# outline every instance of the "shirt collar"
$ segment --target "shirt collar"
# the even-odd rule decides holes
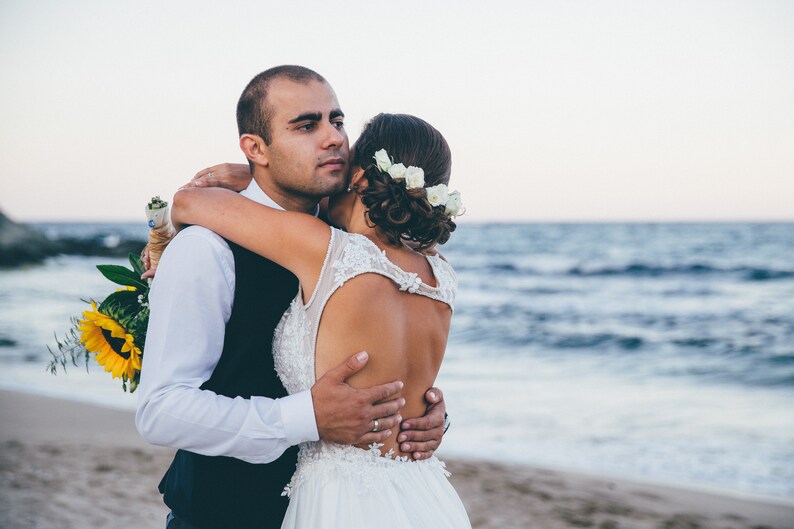
[[[248,187],[240,193],[243,196],[258,203],[283,211],[284,209],[265,193],[258,184],[255,179],[252,179]],[[319,204],[315,209],[313,213],[315,217],[319,215]]]

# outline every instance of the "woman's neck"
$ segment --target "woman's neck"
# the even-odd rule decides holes
[[[351,213],[345,230],[349,233],[354,233],[377,238],[377,232],[376,228],[369,225],[367,221],[366,213],[366,209],[361,202],[359,198],[353,204]]]
[[[367,226],[365,222],[361,223],[351,224],[346,231],[349,233],[353,233],[363,235],[372,240],[375,244],[383,249],[387,247],[392,247],[380,237],[376,228]]]
[[[348,233],[352,233],[364,235],[374,242],[379,247],[383,250],[402,250],[404,247],[391,244],[379,235],[378,230],[367,222],[366,209],[359,199],[354,203],[350,217],[347,224],[344,228]]]

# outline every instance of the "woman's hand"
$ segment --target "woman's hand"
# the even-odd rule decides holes
[[[202,187],[219,187],[238,192],[247,188],[251,181],[252,177],[249,166],[245,164],[224,163],[201,170],[185,185],[181,188]]]

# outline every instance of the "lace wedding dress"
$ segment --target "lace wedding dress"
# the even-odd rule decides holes
[[[344,528],[348,529],[425,528],[471,528],[470,523],[460,499],[447,479],[449,475],[442,462],[434,457],[421,461],[412,461],[405,457],[393,457],[392,451],[382,455],[377,444],[368,450],[321,441],[300,444],[296,473],[284,491],[291,499],[281,528]],[[288,391],[293,393],[309,389],[315,382],[315,346],[319,322],[325,305],[334,292],[352,278],[365,273],[377,273],[392,279],[402,291],[424,296],[452,305],[457,287],[456,278],[451,267],[439,257],[428,257],[438,287],[423,284],[417,274],[404,271],[391,262],[375,244],[362,235],[350,234],[332,228],[328,250],[318,283],[310,300],[304,305],[299,292],[275,329],[274,354],[276,371]]]

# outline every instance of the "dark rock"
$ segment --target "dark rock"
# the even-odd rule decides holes
[[[52,241],[42,233],[26,225],[13,222],[0,211],[0,268],[7,268],[30,264],[42,263],[47,257],[58,255],[72,255],[110,257],[125,257],[130,253],[139,254],[146,242],[134,239],[122,239],[116,244],[110,245],[106,244],[105,235],[87,238],[62,237]]]
[[[127,257],[129,253],[139,254],[146,243],[138,240],[123,240],[113,246],[107,246],[104,242],[103,237],[97,237],[88,239],[66,238],[55,241],[58,250],[56,254],[90,256],[117,257]]]
[[[12,267],[27,264],[41,263],[45,258],[57,253],[56,245],[43,234],[30,227],[13,222],[0,211],[0,267]]]

